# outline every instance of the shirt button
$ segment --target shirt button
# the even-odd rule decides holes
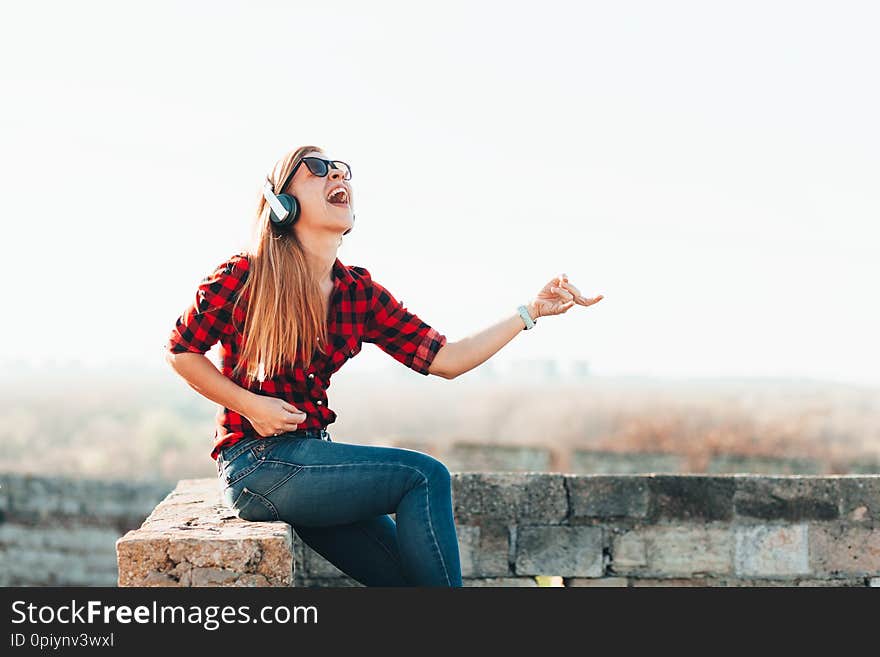
[[[308,378],[310,379],[314,379],[314,373],[310,373],[309,375],[308,373]]]
[[[320,400],[319,400],[315,403],[319,406],[321,406],[323,402]]]

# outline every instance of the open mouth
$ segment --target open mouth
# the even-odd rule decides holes
[[[337,187],[327,196],[327,200],[330,204],[345,207],[349,205],[348,191],[343,187]]]

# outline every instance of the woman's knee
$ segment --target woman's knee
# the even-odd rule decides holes
[[[429,483],[445,486],[449,486],[451,482],[451,475],[446,465],[439,460],[427,454],[422,453],[416,467],[417,467],[422,475],[427,479]]]

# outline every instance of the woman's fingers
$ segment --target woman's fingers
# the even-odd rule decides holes
[[[595,303],[604,298],[601,294],[591,298],[584,297],[574,285],[566,281],[563,286],[572,293],[574,298],[578,304],[587,306]]]
[[[294,414],[298,416],[304,416],[305,414],[303,411],[297,408],[293,405],[287,402],[282,401],[282,408],[286,411],[290,413]]]
[[[562,287],[552,286],[550,291],[557,294],[566,300],[571,300],[575,297],[572,293]]]

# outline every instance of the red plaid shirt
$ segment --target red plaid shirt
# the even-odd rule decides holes
[[[179,317],[165,347],[173,353],[190,352],[204,354],[219,340],[222,373],[239,385],[255,393],[282,398],[305,412],[307,417],[297,428],[325,428],[338,417],[327,405],[327,391],[332,374],[360,351],[364,341],[374,343],[398,361],[423,375],[429,374],[428,369],[436,354],[447,341],[446,337],[407,310],[387,289],[373,280],[366,268],[344,265],[337,257],[333,266],[334,289],[328,316],[328,343],[326,356],[315,349],[312,364],[305,370],[299,357],[293,367],[287,367],[274,377],[244,385],[244,372],[234,378],[232,371],[238,361],[243,339],[238,328],[244,326],[247,294],[231,314],[233,305],[249,271],[248,254],[240,252],[222,263],[199,283],[194,302]],[[220,448],[233,444],[244,437],[260,436],[246,417],[223,406],[218,413],[211,458],[218,458]]]

